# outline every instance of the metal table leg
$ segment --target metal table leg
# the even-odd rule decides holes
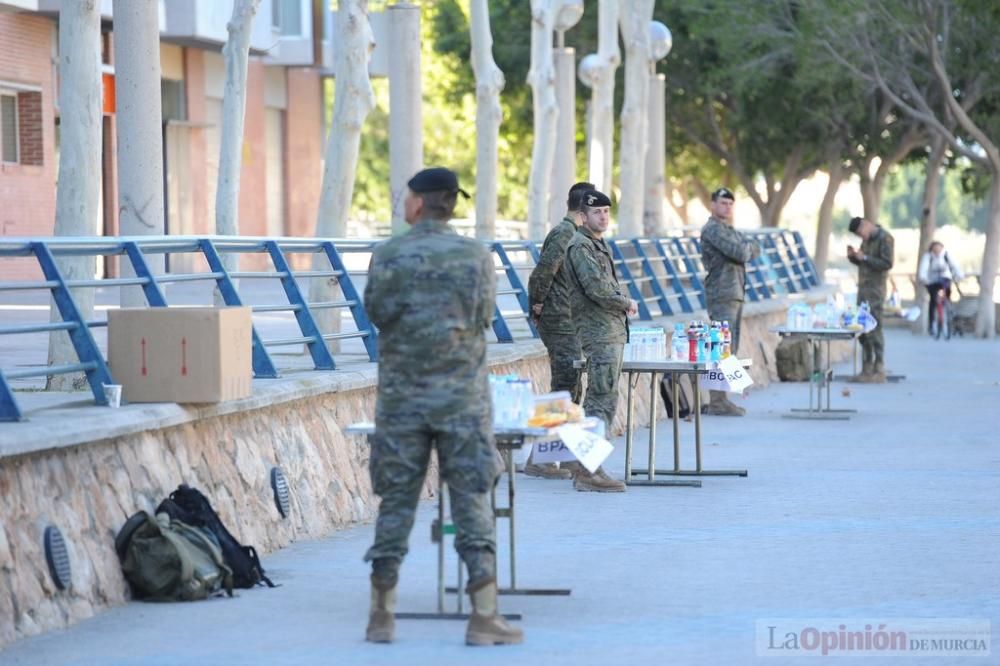
[[[791,408],[791,414],[782,414],[783,418],[810,420],[850,420],[846,414],[857,410],[839,409],[830,409],[830,402],[831,386],[833,377],[830,353],[830,340],[826,339],[827,349],[827,357],[826,362],[822,363],[822,339],[807,337],[809,344],[810,352],[807,356],[809,365],[809,409]],[[815,390],[816,398],[814,409],[813,405],[813,383],[817,384]],[[826,393],[826,408],[823,407],[823,393],[825,387]],[[817,373],[817,367],[823,368]]]
[[[677,376],[673,375],[674,391],[673,399],[674,411],[674,442],[675,446],[674,461],[674,470],[656,470],[656,475],[677,476],[739,476],[744,477],[748,476],[748,471],[744,469],[728,470],[704,470],[702,465],[701,428],[701,403],[698,373],[691,373],[694,390],[694,414],[696,470],[681,470],[679,462],[679,429],[677,387]],[[701,485],[701,481],[695,481],[699,486]]]
[[[701,487],[701,481],[679,480],[665,480],[655,479],[656,475],[672,473],[656,469],[655,462],[655,447],[657,402],[656,387],[657,372],[651,372],[650,397],[650,416],[649,427],[650,433],[648,455],[648,467],[644,469],[629,470],[630,474],[626,475],[625,484],[632,486],[687,487]],[[675,467],[678,463],[679,447],[679,440],[678,417],[676,407],[676,382],[674,382],[674,433]],[[633,479],[639,475],[646,475],[647,479]],[[631,383],[628,389],[631,393]],[[627,437],[631,434],[627,433]]]
[[[625,477],[627,481],[632,478],[632,452],[634,421],[634,398],[632,378],[632,373],[625,373],[627,385],[627,397],[626,420],[625,443]]]

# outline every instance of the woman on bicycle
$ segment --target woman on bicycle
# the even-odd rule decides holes
[[[926,287],[930,298],[929,301],[928,332],[931,333],[934,319],[936,299],[939,292],[944,291],[944,298],[950,300],[952,282],[962,280],[964,276],[961,270],[950,257],[940,241],[933,241],[928,250],[921,258],[918,269],[918,281]]]

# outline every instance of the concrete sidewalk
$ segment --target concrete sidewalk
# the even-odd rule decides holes
[[[518,478],[518,585],[574,588],[571,597],[502,597],[502,609],[524,613],[524,646],[470,649],[463,645],[464,623],[452,621],[399,621],[395,645],[371,645],[362,641],[368,602],[368,569],[360,560],[371,539],[371,525],[343,531],[321,541],[300,542],[263,561],[279,588],[243,591],[235,598],[188,604],[128,604],[68,629],[23,640],[0,653],[0,664],[511,664],[716,664],[787,663],[756,655],[755,622],[769,618],[821,619],[844,618],[858,628],[890,618],[957,618],[987,620],[1000,632],[1000,450],[996,438],[1000,400],[1000,344],[961,339],[945,343],[888,331],[889,368],[909,377],[901,384],[851,385],[848,398],[837,384],[834,405],[859,409],[850,421],[801,421],[781,419],[781,414],[806,402],[805,384],[775,385],[748,398],[745,419],[705,418],[703,430],[705,468],[749,468],[749,478],[703,478],[703,488],[632,488],[620,495],[577,493],[565,482]],[[433,610],[436,551],[427,539],[435,505],[422,505],[400,587],[399,610]],[[660,466],[669,463],[671,428],[659,427]],[[967,663],[960,657],[899,658],[905,664]],[[505,521],[500,521],[500,575],[507,581]],[[692,424],[684,424],[686,467],[693,466]],[[623,473],[623,446],[618,446],[607,467],[614,473]],[[1000,644],[993,640],[991,657],[970,663],[997,663]],[[638,433],[637,457],[644,461],[644,432]],[[449,550],[449,574],[455,571],[454,553]]]

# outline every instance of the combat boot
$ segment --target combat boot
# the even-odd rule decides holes
[[[371,604],[368,625],[366,631],[366,641],[380,643],[391,643],[394,638],[394,612],[396,601],[396,583],[387,581],[377,578],[373,575],[371,579]]]
[[[497,586],[495,577],[490,576],[468,584],[467,590],[473,607],[466,630],[466,645],[482,646],[508,644],[519,644],[523,642],[523,631],[508,624],[504,618],[497,613]]]
[[[620,480],[612,478],[600,466],[593,474],[580,464],[574,473],[573,480],[573,486],[575,490],[584,492],[588,491],[599,492],[625,492],[626,486],[624,482]]]
[[[734,416],[745,416],[745,409],[731,402],[725,391],[710,390],[710,402],[702,412],[707,415]]]
[[[856,383],[871,383],[869,378],[873,375],[874,369],[874,364],[870,361],[865,361],[863,364],[861,373],[851,377],[850,381]]]
[[[569,469],[562,469],[554,463],[548,463],[536,464],[530,461],[525,467],[524,471],[525,475],[545,479],[557,479],[564,480],[572,478],[573,474]]]

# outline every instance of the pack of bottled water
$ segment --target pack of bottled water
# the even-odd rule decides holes
[[[656,361],[668,359],[666,333],[662,327],[631,327],[629,341],[625,346],[624,361]]]
[[[494,375],[490,374],[489,380],[493,405],[493,419],[495,428],[511,428],[526,427],[534,412],[534,392],[530,380],[513,375]]]

